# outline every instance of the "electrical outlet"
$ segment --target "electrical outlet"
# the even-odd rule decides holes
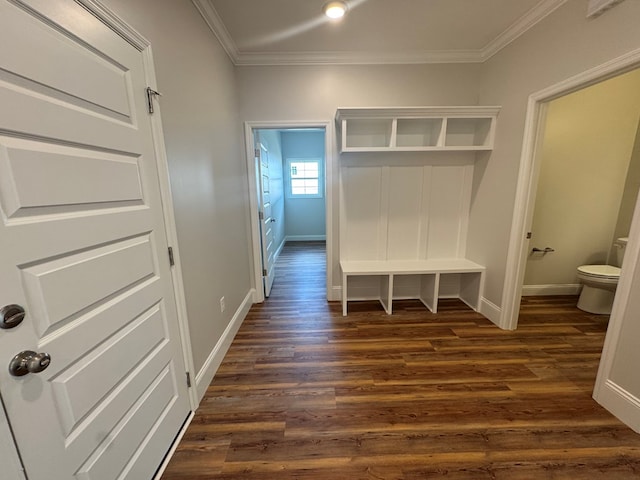
[[[220,308],[222,314],[225,311],[226,307],[225,300],[224,296],[220,298]]]

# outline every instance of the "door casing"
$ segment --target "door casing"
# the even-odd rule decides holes
[[[508,252],[501,313],[498,325],[504,329],[515,330],[517,326],[529,242],[525,235],[531,228],[537,185],[539,166],[536,150],[543,133],[545,111],[549,101],[640,67],[640,48],[532,94],[528,100],[523,143]],[[610,317],[593,393],[594,399],[617,416],[622,421],[636,431],[640,431],[640,407],[637,399],[613,383],[610,378],[624,321],[630,321],[626,314],[631,294],[631,284],[640,266],[640,195],[635,208],[619,284]]]
[[[182,347],[185,365],[194,379],[195,373],[188,321],[183,277],[182,273],[176,223],[170,184],[168,162],[165,147],[161,116],[161,109],[160,102],[155,102],[154,113],[149,116],[153,135],[161,197],[162,197],[165,228],[168,244],[173,247],[173,254],[175,264],[171,270]],[[82,5],[109,27],[120,35],[133,46],[140,51],[144,59],[146,80],[150,88],[157,90],[157,82],[151,44],[148,40],[130,26],[122,19],[98,0],[74,0]],[[192,410],[197,408],[199,401],[195,388],[190,388],[189,393]]]
[[[262,269],[257,190],[255,185],[256,173],[254,150],[255,141],[254,130],[266,129],[321,128],[325,130],[325,176],[326,234],[326,297],[328,301],[340,299],[339,292],[335,295],[332,288],[333,282],[333,197],[334,193],[333,148],[332,122],[328,121],[246,121],[245,126],[245,136],[247,173],[250,207],[251,241],[249,252],[253,259],[253,278],[252,282],[254,303],[260,303],[264,301],[264,292],[262,286]]]

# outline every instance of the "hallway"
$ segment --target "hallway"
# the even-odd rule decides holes
[[[431,314],[418,301],[399,301],[392,317],[385,314],[377,302],[353,302],[347,317],[342,317],[340,304],[325,301],[324,243],[287,243],[277,263],[277,273],[271,297],[262,305],[254,305],[235,339],[166,472],[163,480],[264,479],[510,479],[637,479],[640,475],[640,437],[600,407],[591,396],[607,324],[606,317],[585,314],[575,308],[575,297],[525,297],[517,332],[504,332],[457,300],[442,300],[438,314]]]

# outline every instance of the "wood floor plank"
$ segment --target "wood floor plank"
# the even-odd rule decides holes
[[[340,303],[325,301],[324,243],[319,242],[287,243],[278,261],[271,297],[266,302],[252,307],[209,388],[189,428],[162,478],[166,480],[263,480],[268,479],[327,480],[340,479],[549,480],[640,479],[640,437],[599,406],[591,397],[607,326],[607,317],[580,312],[574,296],[524,297],[517,331],[503,331],[456,299],[440,299],[438,314],[431,313],[417,300],[394,301],[394,315],[388,316],[377,302],[350,302],[349,315],[343,318]]]

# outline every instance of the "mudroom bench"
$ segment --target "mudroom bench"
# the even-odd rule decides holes
[[[343,316],[347,315],[349,301],[371,299],[371,284],[374,284],[375,296],[380,302],[387,314],[392,314],[392,303],[394,299],[418,299],[433,313],[437,313],[438,298],[451,297],[459,298],[473,309],[478,311],[484,281],[485,267],[464,258],[450,258],[445,259],[411,260],[385,260],[341,261],[342,277],[342,304]],[[357,295],[358,286],[348,286],[357,277],[369,277],[368,296]],[[442,283],[454,283],[455,287],[448,293],[440,291]],[[356,290],[356,294],[350,294],[350,290]]]

